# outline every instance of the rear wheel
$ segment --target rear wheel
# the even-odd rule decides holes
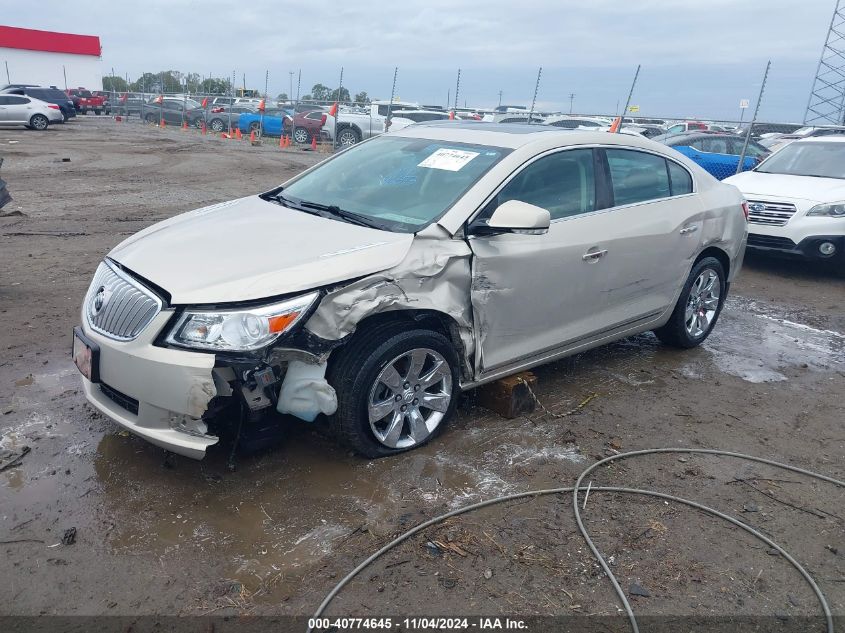
[[[353,145],[360,142],[361,138],[357,131],[353,128],[344,128],[338,132],[338,145],[341,147],[345,147]]]
[[[147,113],[144,118],[147,123],[152,124],[153,124],[157,123],[157,119],[155,115],[151,113]]]
[[[457,355],[449,340],[441,334],[432,330],[411,328],[405,323],[390,323],[360,330],[348,345],[340,349],[329,367],[328,380],[335,388],[338,400],[338,410],[331,418],[332,427],[340,440],[364,456],[374,458],[396,454],[419,447],[439,434],[453,414],[458,400],[459,380]]]
[[[35,114],[30,118],[29,125],[32,129],[42,131],[47,129],[49,125],[49,120],[45,115],[39,114]]]
[[[100,115],[101,111],[102,110],[97,109],[94,109],[94,114],[96,115]]]
[[[682,348],[692,348],[702,343],[709,335],[715,325],[723,307],[726,293],[726,282],[724,269],[720,261],[712,257],[705,257],[694,266],[686,282],[670,319],[664,326],[654,331],[661,341],[669,345]]]
[[[295,142],[301,144],[308,143],[310,139],[308,131],[304,128],[300,127],[296,127],[294,131],[293,136]]]

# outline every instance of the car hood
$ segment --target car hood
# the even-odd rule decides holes
[[[730,177],[722,182],[736,186],[746,197],[751,197],[802,200],[813,202],[833,202],[845,200],[845,180],[839,179],[764,173],[749,171]]]
[[[169,292],[173,304],[221,303],[252,300],[299,292],[385,270],[401,262],[414,239],[412,234],[388,232],[313,215],[250,196],[189,212],[156,224],[130,237],[112,250],[108,257]]]

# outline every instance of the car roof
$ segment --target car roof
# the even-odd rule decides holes
[[[845,143],[845,134],[837,134],[833,135],[818,136],[806,138],[798,137],[794,142],[803,144],[808,143],[821,143],[830,142]]]
[[[571,130],[538,124],[519,123],[507,124],[462,120],[452,121],[437,121],[418,123],[388,134],[392,136],[397,136],[468,143],[515,149],[540,141],[549,141],[556,137],[565,145],[589,144],[594,143],[636,145],[653,149],[656,144],[642,137],[611,134],[606,132],[583,130]]]

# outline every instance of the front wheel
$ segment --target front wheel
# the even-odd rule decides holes
[[[209,123],[209,128],[214,132],[222,132],[226,126],[222,120],[218,118],[213,118]]]
[[[49,125],[49,121],[47,117],[41,114],[35,114],[30,118],[29,125],[32,129],[42,131],[47,129]]]
[[[726,278],[723,266],[717,258],[707,257],[696,263],[689,275],[669,321],[654,332],[661,341],[674,347],[687,348],[696,347],[707,338],[715,325],[723,307],[726,294]]]
[[[154,114],[150,113],[149,113],[145,115],[145,121],[149,124],[156,124],[157,122],[157,118]]]
[[[419,447],[436,436],[452,416],[458,401],[459,379],[457,355],[449,340],[441,334],[432,330],[410,328],[405,323],[392,323],[359,331],[350,343],[341,349],[329,368],[328,379],[336,390],[338,401],[337,411],[331,418],[332,426],[339,439],[364,457],[375,458],[396,454]]]
[[[255,132],[256,134],[260,134],[261,128],[261,126],[259,122],[256,121],[249,124],[249,132]]]

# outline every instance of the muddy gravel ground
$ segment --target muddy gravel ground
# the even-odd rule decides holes
[[[272,450],[241,456],[235,473],[226,470],[227,446],[216,447],[201,463],[182,458],[166,463],[162,451],[120,430],[86,405],[68,351],[81,300],[97,263],[122,238],[173,214],[269,188],[321,158],[322,154],[204,137],[195,132],[85,117],[43,132],[0,130],[0,156],[14,201],[0,212],[0,243],[0,476],[0,614],[10,616],[237,616],[309,616],[339,579],[393,536],[435,515],[495,496],[534,489],[571,486],[584,467],[617,452],[660,447],[714,448],[748,453],[845,479],[845,275],[819,266],[749,256],[713,335],[697,350],[666,349],[649,333],[536,370],[541,407],[532,415],[510,421],[478,407],[466,393],[456,420],[434,443],[404,456],[367,462],[335,446],[318,425],[292,423],[287,440]],[[409,539],[364,570],[329,606],[329,615],[618,616],[621,605],[576,528],[569,494],[512,501],[451,519]],[[649,631],[676,617],[691,631],[693,618],[736,617],[732,630],[824,630],[819,601],[804,578],[774,549],[731,524],[672,501],[595,491],[583,509],[584,523]],[[738,459],[701,455],[664,454],[632,458],[602,467],[590,477],[591,485],[639,487],[674,494],[721,510],[760,530],[806,566],[838,618],[845,616],[845,490],[809,477]],[[600,630],[630,630],[624,617],[605,621]],[[301,630],[300,623],[281,618],[277,630]],[[75,543],[62,544],[67,529],[75,528]]]

